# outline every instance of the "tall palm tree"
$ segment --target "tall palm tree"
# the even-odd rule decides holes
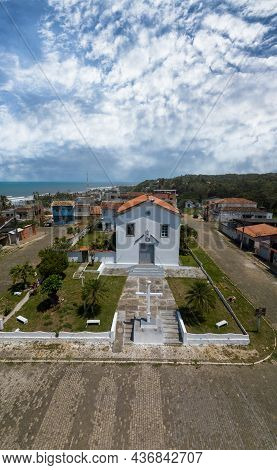
[[[28,283],[33,279],[35,275],[35,271],[33,267],[27,262],[23,264],[22,265],[18,264],[12,268],[11,267],[10,274],[11,278],[12,276],[13,283],[16,283],[18,281],[22,281],[24,288],[25,288]]]
[[[216,299],[215,294],[211,286],[204,281],[198,280],[193,284],[185,297],[186,302],[187,300],[187,305],[191,310],[204,315],[208,313],[211,309],[215,307],[215,303]]]
[[[99,279],[95,279],[91,278],[93,279],[88,279],[86,280],[82,289],[82,298],[84,302],[84,310],[86,314],[89,306],[93,314],[94,310],[98,303],[100,301],[104,294],[104,287],[102,281]]]

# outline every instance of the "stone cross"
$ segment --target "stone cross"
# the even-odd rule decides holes
[[[147,323],[150,323],[151,321],[151,296],[160,296],[164,295],[160,292],[152,292],[150,291],[151,281],[147,280],[149,281],[146,281],[147,285],[147,291],[145,292],[136,292],[136,295],[141,296],[146,296],[147,302]]]

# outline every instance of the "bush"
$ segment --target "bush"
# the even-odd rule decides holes
[[[42,279],[45,279],[51,275],[55,274],[63,277],[64,272],[67,268],[69,264],[67,256],[65,252],[54,250],[56,249],[48,248],[47,249],[40,251],[39,254],[41,261],[38,267],[38,272]]]

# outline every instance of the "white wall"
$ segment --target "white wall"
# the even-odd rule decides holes
[[[151,243],[154,243],[155,257],[155,264],[168,265],[179,265],[179,248],[180,226],[180,218],[179,214],[174,213],[154,204],[150,200],[121,214],[118,214],[116,220],[116,263],[139,264],[139,249],[140,243],[144,243],[144,233],[148,230],[151,236]],[[135,223],[135,236],[130,237],[126,235],[126,223]],[[161,238],[161,224],[169,224],[169,237],[165,238]],[[150,215],[145,214],[150,210]],[[141,240],[137,240],[141,237],[143,237]]]

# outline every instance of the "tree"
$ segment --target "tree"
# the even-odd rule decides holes
[[[62,277],[64,272],[69,265],[67,256],[65,252],[56,250],[52,248],[47,248],[40,251],[39,254],[41,261],[38,267],[38,271],[40,276],[45,279],[51,275],[54,274],[58,275]]]
[[[61,251],[65,251],[69,249],[71,245],[70,241],[65,238],[67,237],[64,236],[61,238],[56,237],[54,241],[53,248],[53,249]]]
[[[3,210],[4,210],[10,207],[11,205],[10,201],[8,200],[7,196],[3,195],[0,195],[0,209]]]
[[[22,265],[18,264],[12,268],[11,267],[10,274],[11,278],[12,276],[13,283],[15,283],[19,281],[21,281],[25,288],[27,284],[29,284],[32,279],[33,281],[33,279],[35,275],[35,271],[33,267],[27,262],[23,264]]]
[[[215,307],[215,302],[216,298],[211,286],[204,281],[196,280],[192,286],[185,297],[189,309],[195,312],[199,313],[203,315],[207,314],[211,309]]]
[[[87,279],[84,284],[84,285],[82,289],[82,298],[84,302],[84,310],[86,314],[89,306],[92,313],[94,313],[94,310],[97,305],[102,298],[104,294],[104,287],[102,281],[99,279]]]
[[[51,300],[52,303],[54,304],[58,303],[59,298],[58,297],[57,293],[60,288],[62,285],[62,280],[60,276],[55,274],[52,274],[54,275],[50,275],[47,279],[46,278],[42,284],[42,293],[46,293]]]

